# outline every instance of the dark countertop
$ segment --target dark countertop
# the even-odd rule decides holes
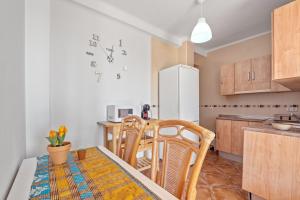
[[[273,128],[271,124],[271,120],[274,118],[270,116],[249,115],[224,115],[222,114],[217,117],[217,119],[239,121],[259,122],[265,122],[261,124],[263,125],[255,126],[257,127],[251,126],[242,128],[245,130],[259,132],[272,134],[283,135],[287,136],[300,137],[300,129],[296,128],[293,128],[287,131],[284,131]]]
[[[244,127],[243,129],[247,131],[252,131],[266,133],[280,135],[296,137],[300,137],[300,129],[293,128],[287,131],[278,130],[272,127],[272,125],[264,125],[260,127]]]
[[[223,114],[219,115],[216,119],[230,120],[237,121],[241,121],[258,122],[263,122],[269,119],[270,119],[274,118],[270,116],[266,116],[250,115],[224,115]]]

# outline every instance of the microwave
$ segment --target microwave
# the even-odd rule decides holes
[[[107,121],[116,122],[121,122],[123,118],[124,118],[131,115],[139,115],[138,112],[138,106],[128,106],[112,105],[108,105],[107,108]]]

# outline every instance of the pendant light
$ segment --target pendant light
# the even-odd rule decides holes
[[[200,3],[201,7],[201,17],[199,18],[197,23],[192,32],[191,37],[191,42],[196,43],[203,43],[208,41],[211,40],[212,36],[212,32],[209,26],[206,21],[206,20],[203,16],[203,4],[205,0],[199,0],[198,3]]]

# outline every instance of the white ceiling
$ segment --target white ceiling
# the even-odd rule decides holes
[[[273,9],[278,7],[291,1],[292,0],[207,0],[204,4],[204,15],[207,19],[207,21],[211,27],[213,34],[213,39],[206,43],[199,45],[199,47],[207,51],[251,36],[270,31],[271,27],[271,13]],[[173,36],[180,38],[189,38],[190,34],[200,15],[200,5],[196,5],[196,0],[97,0],[114,7],[138,18],[160,29]]]

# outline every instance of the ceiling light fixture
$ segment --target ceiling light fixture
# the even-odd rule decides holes
[[[205,0],[198,0],[197,2],[200,4],[201,8],[201,17],[199,18],[197,23],[192,32],[191,37],[191,42],[196,43],[203,43],[208,41],[211,40],[212,36],[212,32],[210,27],[207,23],[205,18],[203,16],[203,4]]]

